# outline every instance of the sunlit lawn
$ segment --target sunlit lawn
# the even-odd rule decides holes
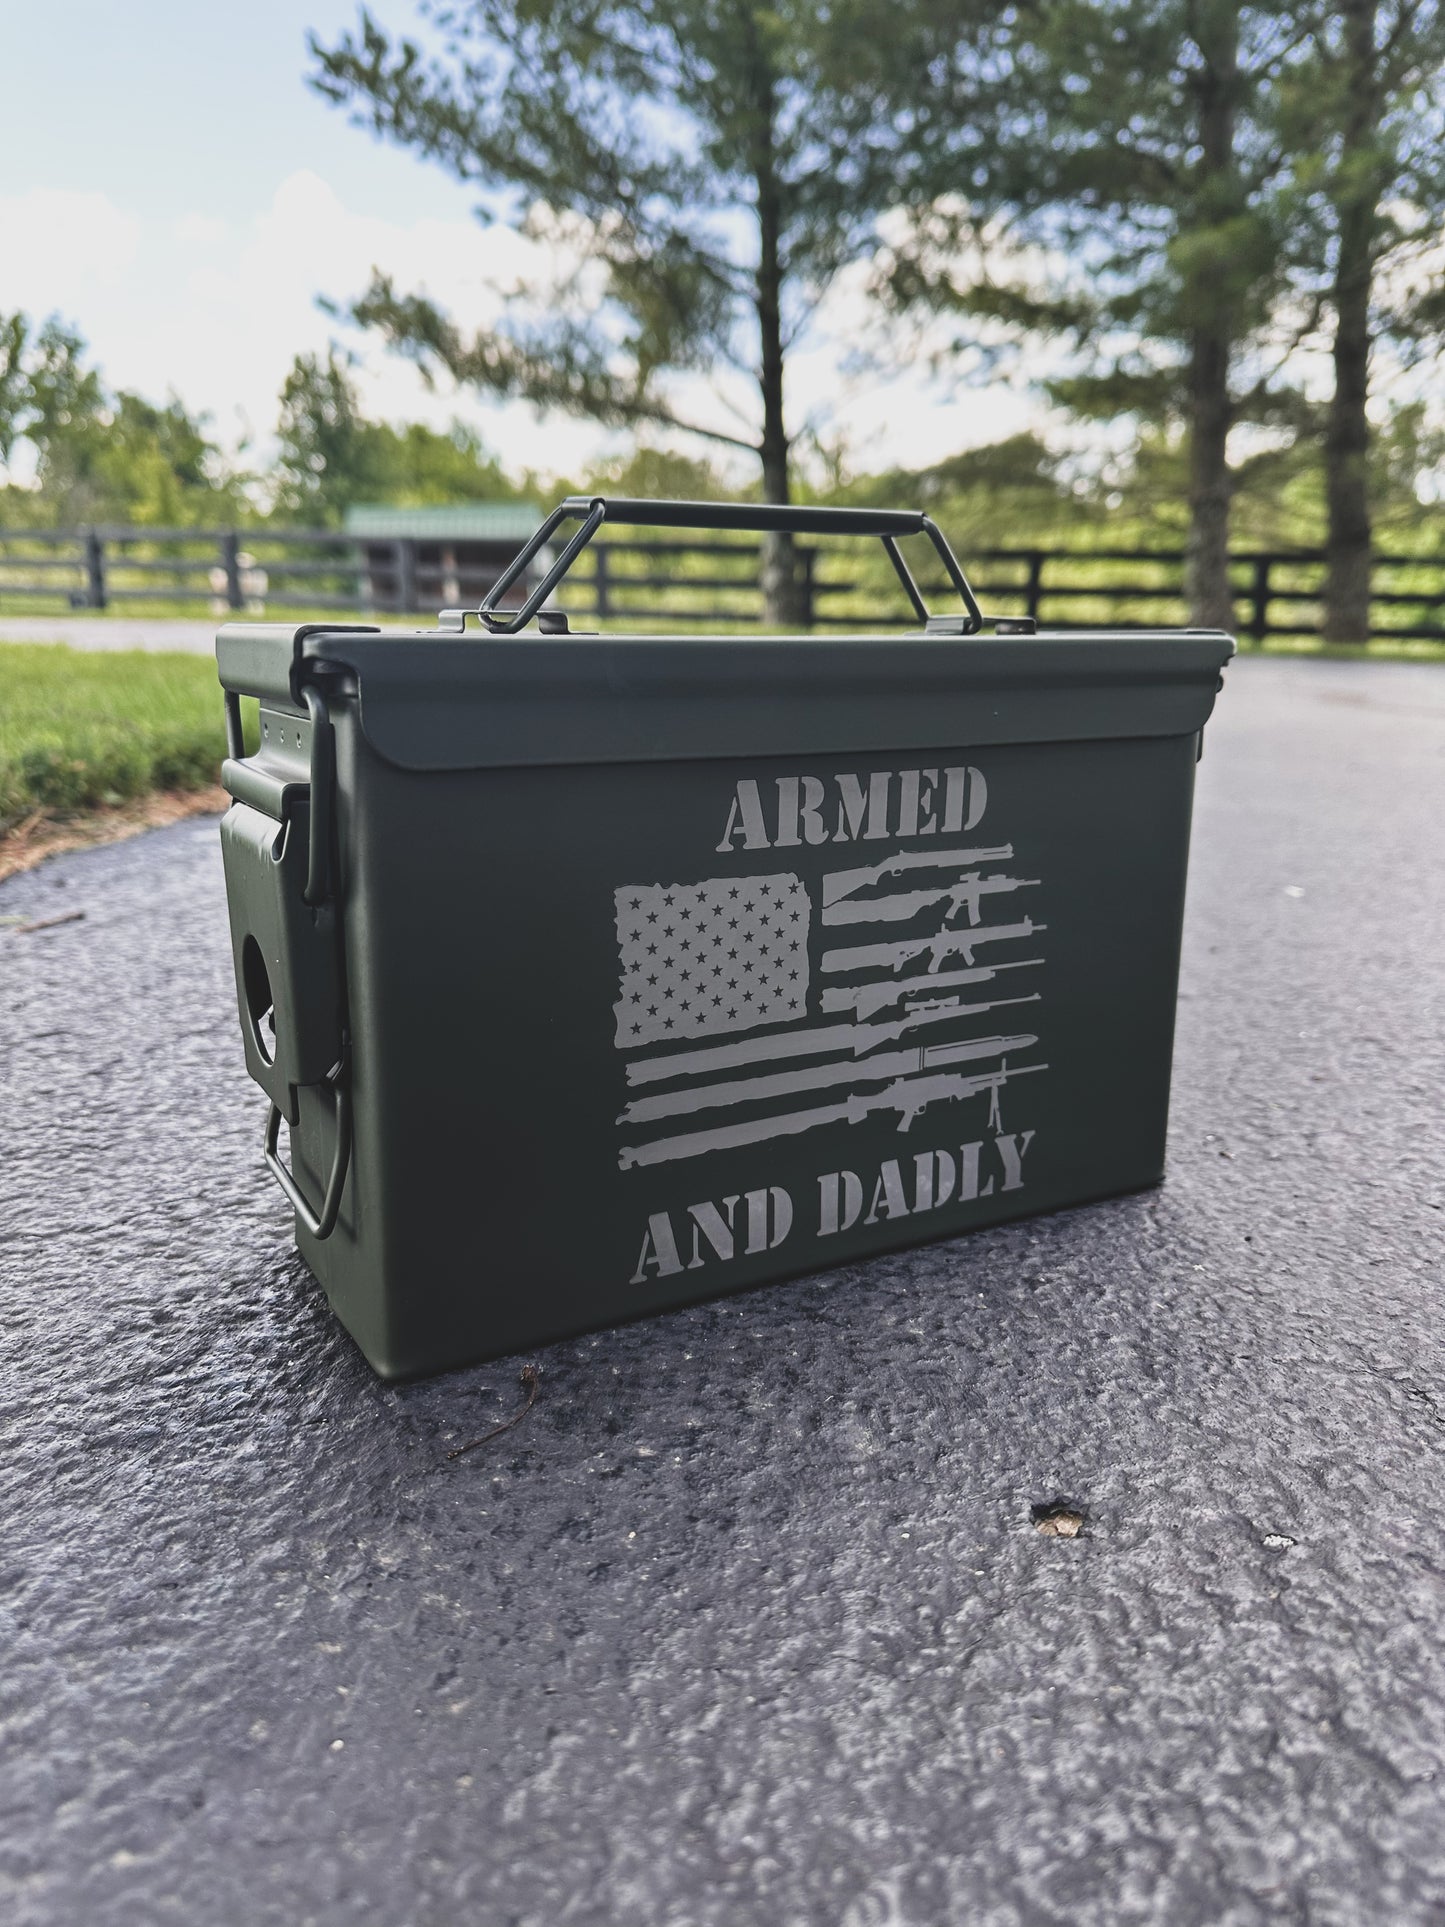
[[[224,750],[222,702],[214,661],[204,656],[143,652],[87,652],[62,645],[0,643],[0,833],[37,810],[58,814],[117,803],[160,789],[199,789],[215,782]]]
[[[224,747],[221,695],[212,658],[183,653],[86,651],[59,644],[0,643],[0,833],[39,809],[51,816],[121,802],[161,789],[198,789],[215,782]],[[1445,650],[1433,643],[1393,644],[1377,640],[1365,648],[1328,651],[1332,655],[1445,660]],[[1271,643],[1269,653],[1321,653],[1319,643]],[[653,623],[614,623],[610,629],[655,628]],[[758,633],[750,623],[742,633]]]

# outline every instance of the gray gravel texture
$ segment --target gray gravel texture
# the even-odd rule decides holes
[[[522,1425],[454,1464],[445,1452],[516,1408],[520,1359],[399,1388],[374,1380],[293,1255],[285,1207],[258,1165],[265,1104],[240,1065],[214,822],[58,860],[0,889],[0,916],[86,916],[31,935],[0,925],[0,1427],[0,1913],[8,1923],[510,1923],[514,1927],[922,1927],[926,1923],[1401,1923],[1445,1920],[1445,1355],[1439,1311],[1445,1086],[1445,674],[1422,667],[1246,661],[1231,670],[1201,765],[1168,1182],[1155,1193],[996,1230],[570,1342],[538,1354],[540,1398]],[[1088,1513],[1078,1539],[1040,1536],[1030,1508],[1063,1498]]]

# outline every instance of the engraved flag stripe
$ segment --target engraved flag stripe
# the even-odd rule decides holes
[[[630,1101],[623,1115],[624,1122],[634,1122],[760,1101],[840,1084],[861,1084],[910,1075],[947,1064],[1003,1056],[1006,1052],[1026,1049],[1038,1041],[1031,1033],[966,1041],[932,1049],[926,1047],[881,1052],[876,1055],[705,1085],[693,1085]]]
[[[860,1055],[915,1028],[1008,1006],[1039,1001],[1038,993],[969,1004],[957,997],[935,999],[912,1006],[902,1018],[871,1024],[857,1022],[772,1034],[727,1044],[639,1059],[626,1066],[628,1083],[633,1086],[672,1080],[699,1072],[713,1072],[757,1062],[842,1051]]]
[[[828,986],[822,990],[820,1002],[822,1011],[826,1013],[852,1009],[860,1020],[925,988],[932,994],[941,988],[991,982],[1000,970],[1039,966],[1045,961],[1041,958],[1027,958],[998,963],[992,966],[931,974],[922,983],[916,978],[891,977],[852,986]]]
[[[755,1119],[657,1140],[621,1151],[619,1161],[624,1170],[801,1133],[827,1123],[843,1122],[856,1123],[875,1110],[899,1110],[905,1114],[899,1129],[908,1129],[914,1116],[928,1103],[939,1101],[945,1094],[936,1088],[937,1079],[924,1076],[900,1080],[878,1096],[854,1095],[837,1103]],[[998,1092],[1009,1080],[1048,1069],[1047,1064],[1030,1064],[1011,1069],[1005,1065],[997,1071],[973,1077],[957,1077],[956,1087],[946,1094],[951,1101],[988,1092],[991,1102],[991,1123],[999,1129]]]

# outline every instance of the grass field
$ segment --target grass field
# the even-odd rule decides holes
[[[85,651],[54,643],[0,643],[0,837],[39,813],[49,820],[112,807],[160,791],[200,790],[215,783],[224,748],[221,695],[210,656],[137,651]],[[1390,645],[1377,641],[1365,648],[1327,652],[1336,655],[1442,659],[1438,644]],[[1272,647],[1269,653],[1321,654],[1319,643]],[[248,734],[254,731],[254,704],[246,704]]]
[[[224,750],[223,712],[214,661],[202,656],[140,652],[86,652],[61,645],[0,643],[0,836],[38,811],[54,817],[113,805],[160,790],[194,790],[214,784]]]

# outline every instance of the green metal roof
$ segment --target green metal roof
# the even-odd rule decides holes
[[[542,522],[542,512],[536,504],[527,501],[466,503],[419,507],[399,507],[379,505],[355,505],[346,511],[343,525],[346,533],[365,539],[482,540],[526,540]]]

